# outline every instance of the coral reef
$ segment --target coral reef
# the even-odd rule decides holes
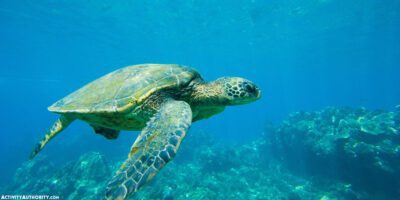
[[[24,163],[23,166],[18,169],[11,184],[6,187],[2,192],[4,194],[41,194],[58,195],[62,199],[81,199],[86,200],[99,199],[103,198],[104,190],[106,186],[106,182],[112,174],[111,166],[106,162],[101,154],[92,152],[83,155],[75,162],[68,163],[60,167],[53,164],[47,159],[40,157],[37,159]]]
[[[273,165],[255,161],[259,155],[257,143],[242,146],[235,149],[224,147],[217,142],[212,140],[210,136],[198,134],[185,141],[182,151],[173,162],[166,167],[150,184],[130,199],[161,199],[166,200],[179,199],[313,199],[341,197],[345,196],[356,197],[361,195],[352,190],[350,186],[341,183],[321,180],[313,181],[294,176],[277,164]],[[58,195],[63,199],[99,199],[103,198],[105,186],[112,173],[121,163],[108,164],[100,153],[88,153],[83,155],[76,161],[57,168],[44,158],[27,162],[22,167],[18,169],[13,182],[2,192],[16,194],[33,193]]]
[[[394,112],[370,111],[363,109],[328,108],[318,112],[302,112],[294,113],[280,125],[269,125],[265,134],[257,140],[245,145],[227,145],[202,132],[192,132],[182,144],[181,148],[174,161],[169,164],[145,187],[129,199],[157,199],[161,200],[202,199],[285,199],[289,200],[306,199],[395,199],[399,194],[399,160],[400,139],[398,134],[400,118],[399,109]],[[102,199],[108,181],[121,163],[107,162],[105,157],[98,153],[93,152],[82,155],[78,160],[62,165],[52,164],[49,160],[43,157],[24,163],[17,171],[12,182],[0,191],[5,194],[44,194],[59,195],[61,199]]]
[[[400,196],[400,136],[398,131],[400,130],[400,114],[398,108],[395,112],[375,111],[370,111],[364,108],[357,109],[341,108],[328,108],[318,112],[298,112],[293,114],[280,125],[268,132],[265,137],[267,141],[265,146],[272,155],[292,171],[305,175],[321,176],[326,178],[348,182],[359,188],[370,192],[370,195],[379,195]]]

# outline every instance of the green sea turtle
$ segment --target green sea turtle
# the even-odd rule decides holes
[[[90,83],[51,105],[49,111],[60,114],[59,118],[45,136],[37,145],[31,155],[31,159],[55,136],[63,130],[77,118],[90,124],[96,133],[105,136],[108,140],[117,138],[120,130],[142,130],[132,147],[127,159],[109,183],[106,192],[106,199],[123,199],[139,190],[142,186],[153,178],[175,155],[192,122],[210,117],[223,111],[226,106],[250,103],[260,98],[261,93],[258,87],[248,80],[237,77],[223,77],[211,82],[205,82],[198,72],[190,68],[174,64],[143,64],[125,67],[110,73]]]

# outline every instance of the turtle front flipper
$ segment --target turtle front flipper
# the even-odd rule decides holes
[[[44,147],[49,141],[59,133],[64,130],[67,126],[75,120],[74,118],[65,115],[61,115],[57,120],[52,126],[49,131],[48,131],[40,142],[38,142],[31,154],[29,159],[33,159]]]
[[[109,183],[107,188],[106,197],[108,199],[112,199],[123,200],[128,196],[138,191],[143,185],[151,180],[169,161],[173,159],[192,122],[192,112],[190,107],[187,103],[182,101],[168,100],[167,102],[163,103],[160,109],[148,123],[134,143],[127,159],[116,174]]]

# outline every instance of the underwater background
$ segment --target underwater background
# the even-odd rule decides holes
[[[263,98],[252,104],[228,108],[222,113],[209,119],[194,123],[174,160],[132,199],[398,199],[400,195],[400,45],[400,0],[241,0],[225,1],[197,0],[145,1],[77,0],[65,1],[1,0],[0,5],[0,107],[0,194],[40,194],[59,195],[61,199],[103,199],[106,184],[125,158],[139,132],[123,132],[117,140],[107,140],[97,134],[85,123],[77,121],[48,144],[35,160],[29,162],[28,157],[34,146],[58,116],[47,111],[48,106],[87,83],[107,73],[124,66],[143,63],[176,63],[194,67],[209,81],[224,76],[239,76],[254,81],[262,90]]]

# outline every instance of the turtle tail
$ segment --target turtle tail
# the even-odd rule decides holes
[[[47,132],[43,138],[38,142],[31,153],[29,158],[32,159],[40,152],[49,141],[59,133],[65,129],[68,125],[74,121],[74,118],[68,117],[62,114]]]

